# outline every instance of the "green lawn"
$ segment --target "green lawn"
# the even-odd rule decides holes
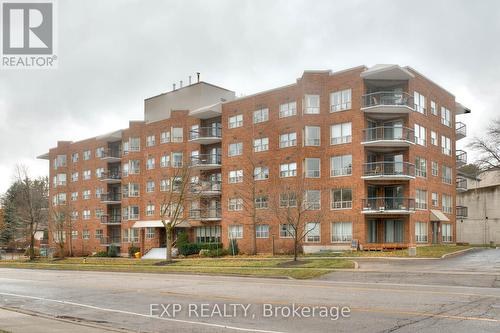
[[[376,251],[355,251],[333,252],[327,252],[308,255],[310,256],[339,257],[408,257],[408,250],[406,249],[404,250],[398,250]],[[417,247],[417,257],[422,258],[440,258],[442,255],[474,247],[469,245],[435,245],[433,246],[427,246]]]

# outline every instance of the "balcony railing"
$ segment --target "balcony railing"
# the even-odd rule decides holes
[[[456,190],[461,192],[466,191],[467,191],[467,180],[466,178],[458,177],[456,179]]]
[[[405,141],[409,143],[414,143],[414,130],[406,127],[390,126],[383,126],[379,127],[368,128],[363,130],[364,136],[364,142],[383,141]]]
[[[468,207],[464,206],[456,206],[456,214],[457,218],[461,218],[468,217]]]
[[[199,155],[191,156],[191,160],[190,167],[207,166],[213,166],[220,165],[221,163],[221,155],[219,154],[201,154]]]
[[[222,136],[222,128],[220,124],[218,124],[217,127],[200,127],[197,129],[190,130],[189,135],[189,140],[195,140],[203,138],[216,138],[220,139]]]
[[[116,182],[120,181],[122,177],[122,173],[119,171],[118,171],[109,170],[102,173],[100,179],[103,181],[109,181]]]
[[[370,178],[392,178],[404,178],[406,177],[411,178],[415,177],[415,165],[407,162],[375,162],[371,163],[365,163],[363,166],[363,177]]]
[[[102,193],[100,198],[101,200],[101,202],[120,202],[122,197],[120,192],[112,192],[108,193]]]
[[[121,216],[122,215],[104,215],[102,216],[101,217],[101,224],[112,225],[116,225],[121,224],[122,219]]]
[[[388,213],[407,213],[411,212],[415,210],[415,201],[413,198],[395,197],[373,197],[371,198],[367,198],[362,200],[363,212]]]
[[[413,96],[407,93],[403,92],[386,91],[378,92],[362,95],[362,108],[368,108],[380,106],[399,107],[407,107],[413,109],[414,107]]]
[[[122,157],[122,153],[120,149],[110,149],[108,148],[103,151],[100,158],[103,159],[119,159]]]
[[[221,219],[222,215],[221,208],[209,208],[205,209],[191,209],[189,213],[189,215],[190,219],[209,220],[216,220]]]
[[[196,193],[212,192],[216,192],[220,193],[221,189],[221,182],[209,181],[202,181],[200,182],[191,184],[191,192]]]
[[[456,150],[456,163],[459,167],[467,164],[467,154],[465,151],[461,150]]]
[[[466,137],[466,126],[464,123],[460,122],[456,122],[456,136],[457,140],[461,139]]]
[[[103,245],[107,246],[108,245],[120,245],[121,243],[121,237],[119,236],[102,236],[100,239],[100,244]]]

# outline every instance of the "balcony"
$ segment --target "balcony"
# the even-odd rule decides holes
[[[371,198],[363,199],[362,204],[362,213],[365,214],[385,215],[404,214],[409,214],[415,212],[415,201],[413,198],[393,197],[375,197]]]
[[[199,155],[191,156],[190,167],[203,171],[204,170],[210,170],[217,169],[221,168],[221,155],[217,154],[201,154]]]
[[[222,138],[222,132],[221,125],[217,123],[217,127],[201,127],[197,129],[190,130],[189,135],[189,141],[194,143],[205,144],[210,144],[217,143],[221,142]]]
[[[415,165],[407,162],[374,162],[372,163],[367,163],[363,164],[363,174],[362,179],[373,180],[410,180],[415,178]]]
[[[101,203],[108,204],[120,204],[121,202],[121,193],[117,192],[113,192],[109,193],[102,193],[100,199],[101,199]]]
[[[456,136],[456,140],[458,140],[462,139],[466,137],[466,126],[464,123],[460,122],[456,122],[456,131],[455,129]]]
[[[122,182],[121,181],[122,175],[120,171],[108,171],[101,174],[100,181],[110,184],[114,184]]]
[[[101,224],[110,225],[120,225],[121,223],[121,215],[102,215],[101,218]]]
[[[122,156],[121,150],[117,149],[111,149],[107,148],[109,149],[104,150],[100,158],[103,160],[110,162],[108,163],[118,162],[121,160],[121,156]]]
[[[194,209],[190,210],[189,217],[189,219],[195,220],[199,220],[203,222],[217,221],[221,220],[222,213],[220,208],[210,208],[206,209]]]
[[[361,110],[367,113],[376,114],[407,114],[414,111],[414,106],[413,97],[407,93],[390,91],[383,91],[362,95],[362,106]]]
[[[214,196],[221,195],[221,182],[204,181],[200,181],[202,182],[191,184],[191,192],[197,194],[201,196]]]
[[[414,144],[414,130],[406,127],[390,126],[382,126],[378,127],[368,128],[363,130],[363,140],[362,145],[369,147],[408,147]]]
[[[464,218],[468,217],[468,207],[464,206],[456,206],[456,217],[459,218]]]
[[[456,179],[456,191],[459,192],[463,192],[467,191],[467,179],[462,177],[457,176]]]
[[[111,245],[120,246],[121,242],[121,237],[119,236],[104,236],[100,238],[100,244],[103,246],[107,246]]]
[[[461,167],[467,164],[467,154],[465,151],[461,150],[456,150],[456,165],[457,167]]]

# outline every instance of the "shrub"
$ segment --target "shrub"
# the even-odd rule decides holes
[[[236,239],[230,239],[230,243],[229,245],[228,252],[233,255],[235,255],[239,254],[239,250],[238,246],[237,241]]]
[[[188,236],[189,235],[185,232],[180,232],[177,236],[176,245],[177,243],[177,248],[183,247],[184,246],[189,243]]]
[[[100,251],[96,253],[92,256],[97,257],[108,257],[108,252],[104,251]]]
[[[136,246],[133,246],[133,245],[129,247],[128,251],[129,257],[133,258],[135,255],[135,253],[140,252],[140,248]]]
[[[36,247],[34,249],[34,253],[35,257],[39,257],[40,255],[40,249]],[[28,246],[25,250],[24,254],[25,256],[29,256],[30,254],[30,249]]]
[[[118,248],[114,245],[110,245],[108,249],[108,252],[107,253],[109,257],[118,257]]]
[[[210,258],[225,256],[229,254],[229,252],[227,249],[219,248],[220,249],[201,250],[206,252],[200,252],[200,255],[206,257],[212,257]]]
[[[199,254],[201,250],[213,250],[222,249],[222,244],[220,243],[186,243],[181,246],[178,244],[179,255],[180,254],[186,256],[188,255]]]

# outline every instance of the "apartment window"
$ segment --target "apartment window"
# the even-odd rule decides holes
[[[160,180],[160,191],[165,192],[170,190],[170,179],[164,179]]]
[[[450,110],[444,107],[441,107],[441,124],[445,125],[446,126],[451,127],[451,117]]]
[[[72,192],[71,195],[71,200],[74,201],[78,200],[78,192]]]
[[[170,133],[170,131],[162,131],[160,135],[160,144],[169,143],[171,138]]]
[[[442,153],[446,155],[451,156],[451,142],[450,138],[447,137],[442,135],[441,137],[441,141]]]
[[[199,243],[209,243],[220,242],[221,240],[221,227],[219,226],[204,226],[202,227],[197,227],[195,228],[196,232],[196,242]]]
[[[95,170],[96,178],[98,178],[98,179],[103,177],[104,173],[104,168],[100,167],[102,168],[98,168]]]
[[[243,116],[242,114],[238,114],[240,115],[230,116],[228,120],[228,125],[229,129],[240,127],[244,126],[243,125]]]
[[[149,147],[154,146],[156,144],[155,135],[150,135],[146,137],[146,146]]]
[[[260,224],[262,225],[256,225],[256,238],[269,238],[269,225],[265,224]]]
[[[228,156],[237,156],[242,155],[243,149],[243,143],[239,142],[240,143],[235,143],[229,144],[229,147]]]
[[[320,158],[308,158],[304,159],[304,172],[305,178],[320,178]]]
[[[135,206],[135,205],[133,206],[129,206],[129,217],[128,215],[129,220],[138,220],[139,218],[139,206]]]
[[[437,146],[438,146],[438,137],[436,132],[431,130],[431,144]]]
[[[306,114],[319,114],[320,112],[320,96],[318,95],[305,95],[304,100],[304,108],[303,113]]]
[[[438,115],[437,110],[437,106],[435,102],[431,100],[431,105],[430,103],[431,110],[431,114],[438,116],[436,115]]]
[[[346,122],[348,123],[335,124],[330,127],[330,144],[333,145],[339,144],[350,143],[352,140],[352,123],[350,122]]]
[[[297,207],[297,198],[296,194],[292,192],[287,192],[289,193],[280,193],[280,208],[286,208],[293,207]]]
[[[178,143],[183,142],[183,128],[181,127],[172,127],[171,131],[172,133],[172,142]]]
[[[64,173],[60,174],[57,174],[56,178],[57,186],[65,186],[67,183],[67,175]]]
[[[160,161],[160,167],[162,168],[169,167],[170,165],[170,155],[167,153],[165,153],[161,156]]]
[[[91,156],[91,150],[87,150],[83,151],[83,160],[90,160]]]
[[[78,239],[78,231],[74,230],[71,231],[71,236],[73,240]]]
[[[172,191],[175,192],[180,192],[182,188],[183,183],[183,179],[181,176],[177,176],[172,178]]]
[[[450,195],[442,194],[442,206],[443,212],[450,214],[452,213],[452,198]]]
[[[320,223],[316,222],[308,222],[306,225],[306,230],[305,228],[306,234],[306,242],[320,242]]]
[[[267,151],[269,148],[269,138],[265,137],[265,138],[254,139],[254,152],[258,152]]]
[[[128,150],[131,151],[136,151],[134,152],[140,151],[140,138],[138,137],[130,137],[129,140],[129,146]]]
[[[83,230],[82,233],[82,238],[85,240],[89,240],[90,238],[90,234],[89,230]]]
[[[127,177],[129,174],[129,163],[124,163],[122,166],[122,175],[123,177]]]
[[[96,148],[96,153],[95,151],[96,158],[100,158],[104,157],[104,153],[105,149],[104,147],[100,147]]]
[[[85,211],[84,209],[82,215],[84,220],[89,220],[91,216],[91,213],[89,209],[86,209]]]
[[[449,167],[443,165],[442,168],[442,182],[447,184],[451,184],[452,182],[452,169]]]
[[[320,146],[320,127],[318,126],[306,126],[304,130],[304,145],[307,146]]]
[[[280,232],[279,234],[280,238],[293,238],[295,233],[294,230],[294,226],[291,224],[280,224]]]
[[[77,163],[79,160],[79,153],[77,152],[73,153],[72,154],[72,163]]]
[[[331,225],[331,239],[332,243],[347,242],[351,242],[352,240],[352,222],[332,222]]]
[[[426,177],[427,175],[427,170],[426,166],[427,166],[426,162],[428,162],[424,158],[417,156],[415,162],[415,172],[416,176],[422,177]]]
[[[71,214],[71,220],[74,221],[78,219],[78,211],[72,211]]]
[[[147,170],[150,170],[155,168],[155,158],[153,156],[149,156],[147,160],[146,167]]]
[[[256,167],[254,170],[254,179],[257,180],[265,180],[269,178],[269,168],[267,167]]]
[[[331,166],[330,175],[331,177],[352,175],[352,155],[343,155],[339,156],[335,156],[331,157]]]
[[[183,166],[183,153],[181,152],[173,152],[172,155],[172,166],[175,168],[179,168]]]
[[[426,113],[426,100],[425,96],[415,91],[414,92],[414,97],[415,111],[424,114]]]
[[[140,172],[140,160],[129,160],[129,174],[139,174]]]
[[[153,239],[155,236],[155,228],[153,227],[147,227],[146,230],[145,237],[148,239]]]
[[[294,102],[291,102],[280,104],[279,109],[279,117],[281,118],[288,117],[296,115],[296,108],[297,106],[296,101],[292,101]]]
[[[426,243],[428,240],[428,232],[427,225],[429,225],[425,222],[416,222],[415,225],[415,238],[417,243]]]
[[[433,207],[438,207],[439,198],[438,197],[438,193],[436,192],[432,192],[431,197],[431,202]]]
[[[91,178],[91,170],[84,170],[83,173],[83,179],[86,180],[90,180]]]
[[[72,183],[73,182],[77,182],[79,177],[79,176],[78,172],[73,172],[71,176]]]
[[[452,240],[452,231],[451,224],[442,224],[442,241],[445,242],[451,242]]]
[[[439,169],[438,162],[434,161],[433,160],[431,164],[432,166],[432,176],[436,176],[436,178],[439,174]]]
[[[243,170],[233,170],[229,171],[229,183],[239,183],[243,182]]]
[[[331,209],[348,209],[352,208],[352,189],[332,189],[331,192]]]
[[[297,172],[297,164],[295,163],[286,163],[280,165],[280,177],[284,178],[287,177],[292,177],[296,176]]]
[[[97,187],[95,190],[95,194],[96,198],[100,198],[102,193],[103,193],[103,188],[101,187]]]
[[[84,190],[82,193],[82,198],[85,200],[89,200],[91,196],[91,191],[89,190]]]
[[[269,205],[269,199],[267,195],[265,196],[257,196],[255,199],[255,208],[258,209],[267,209]]]
[[[305,207],[303,207],[307,210],[320,210],[321,208],[321,194],[320,190],[306,190],[304,194],[304,201]]]
[[[149,193],[154,192],[155,188],[155,184],[153,180],[148,180],[146,184],[146,192]]]
[[[351,98],[352,92],[351,94],[351,89],[346,89],[341,91],[333,92],[330,95],[330,112],[336,112],[351,109]]]
[[[67,163],[66,159],[67,159],[66,155],[57,155],[53,162],[54,169],[56,169],[56,170],[61,167],[66,167]]]
[[[415,124],[414,127],[415,143],[424,146],[426,146],[426,128],[418,124]]]
[[[146,216],[153,216],[155,212],[155,205],[150,203],[146,206]]]
[[[415,201],[417,210],[418,209],[427,209],[427,191],[422,189],[416,189],[416,199]]]
[[[264,122],[269,120],[269,109],[267,108],[262,108],[264,109],[260,109],[253,112],[253,122],[254,124]]]
[[[297,141],[297,137],[296,132],[290,132],[292,133],[288,133],[282,134],[280,136],[280,148],[284,148],[289,147],[296,146]]]
[[[140,187],[138,183],[129,183],[128,186],[128,196],[131,197],[139,197],[140,191]]]
[[[229,228],[229,239],[242,239],[243,237],[243,225],[230,225]]]
[[[104,213],[103,209],[99,208],[98,207],[95,211],[95,214],[96,218],[101,218],[104,214]]]
[[[228,210],[231,211],[241,211],[243,208],[243,199],[239,198],[230,198],[229,201]]]
[[[65,205],[66,203],[66,193],[58,193],[57,196],[57,204],[60,205]]]

